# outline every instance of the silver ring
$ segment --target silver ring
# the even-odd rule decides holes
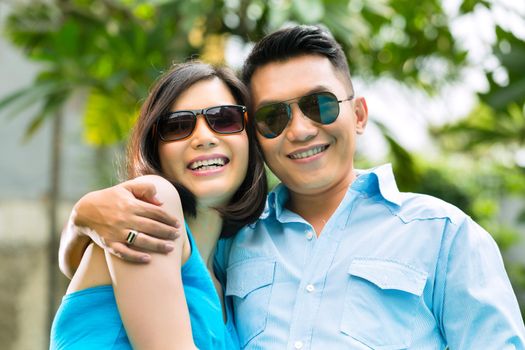
[[[138,232],[135,230],[130,230],[126,239],[127,243],[130,245],[132,245],[133,244],[135,240],[138,235]]]

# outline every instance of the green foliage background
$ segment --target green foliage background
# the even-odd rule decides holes
[[[288,23],[320,23],[329,28],[347,53],[353,76],[373,81],[386,77],[432,95],[438,93],[443,86],[458,79],[462,70],[470,65],[468,54],[451,32],[451,17],[444,12],[442,1],[377,0],[373,1],[355,0],[220,0],[58,0],[53,1],[35,1],[14,5],[3,32],[29,59],[40,63],[42,69],[33,84],[0,100],[0,108],[9,109],[13,115],[34,104],[41,106],[27,129],[26,136],[30,137],[49,118],[55,116],[74,93],[85,93],[84,134],[86,142],[99,149],[116,144],[124,144],[141,102],[146,97],[148,88],[161,71],[173,63],[196,57],[214,63],[224,63],[226,46],[233,38],[247,44]],[[507,226],[501,223],[500,203],[509,198],[525,198],[525,168],[517,164],[514,155],[525,150],[525,41],[497,25],[495,29],[496,40],[491,51],[508,77],[506,84],[498,83],[494,71],[483,67],[490,89],[478,95],[478,103],[464,119],[449,125],[431,128],[431,132],[441,151],[440,156],[430,158],[422,154],[411,153],[401,147],[388,128],[376,121],[390,149],[390,155],[402,190],[432,194],[455,204],[468,213],[492,233],[503,251],[515,244],[519,238],[516,225]],[[505,261],[521,305],[525,310],[525,266],[513,261]],[[491,9],[497,1],[463,0],[456,16],[465,16],[480,8]],[[366,159],[359,159],[361,166],[373,165]],[[516,220],[525,223],[525,210]],[[435,65],[442,67],[436,75]]]

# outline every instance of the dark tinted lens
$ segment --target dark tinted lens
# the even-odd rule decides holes
[[[339,104],[337,98],[332,93],[325,92],[305,96],[300,99],[298,103],[300,108],[305,115],[312,120],[318,123],[325,124],[331,124],[337,119],[339,112]]]
[[[222,133],[226,134],[239,132],[244,129],[244,111],[243,107],[237,106],[221,106],[211,108],[206,111],[206,117],[209,125],[212,129],[218,133]]]
[[[196,118],[193,113],[189,112],[180,111],[166,115],[159,120],[158,130],[160,138],[165,141],[172,141],[184,138],[191,134],[195,126]]]
[[[255,116],[257,128],[262,135],[267,138],[274,138],[280,134],[286,127],[288,123],[289,119],[288,110],[287,106],[283,103],[275,103],[277,104],[268,105],[263,107],[256,111]]]

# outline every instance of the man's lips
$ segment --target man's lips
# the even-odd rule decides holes
[[[306,158],[311,157],[325,151],[329,146],[330,145],[317,145],[315,146],[298,150],[287,155],[289,158],[294,159],[302,159]]]

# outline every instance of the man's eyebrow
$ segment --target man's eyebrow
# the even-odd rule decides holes
[[[273,104],[278,103],[291,101],[298,98],[316,93],[321,92],[332,92],[330,88],[324,85],[317,85],[304,92],[302,95],[291,98],[286,100],[282,100],[270,99],[263,100],[254,108],[256,109],[260,108],[264,106]]]

